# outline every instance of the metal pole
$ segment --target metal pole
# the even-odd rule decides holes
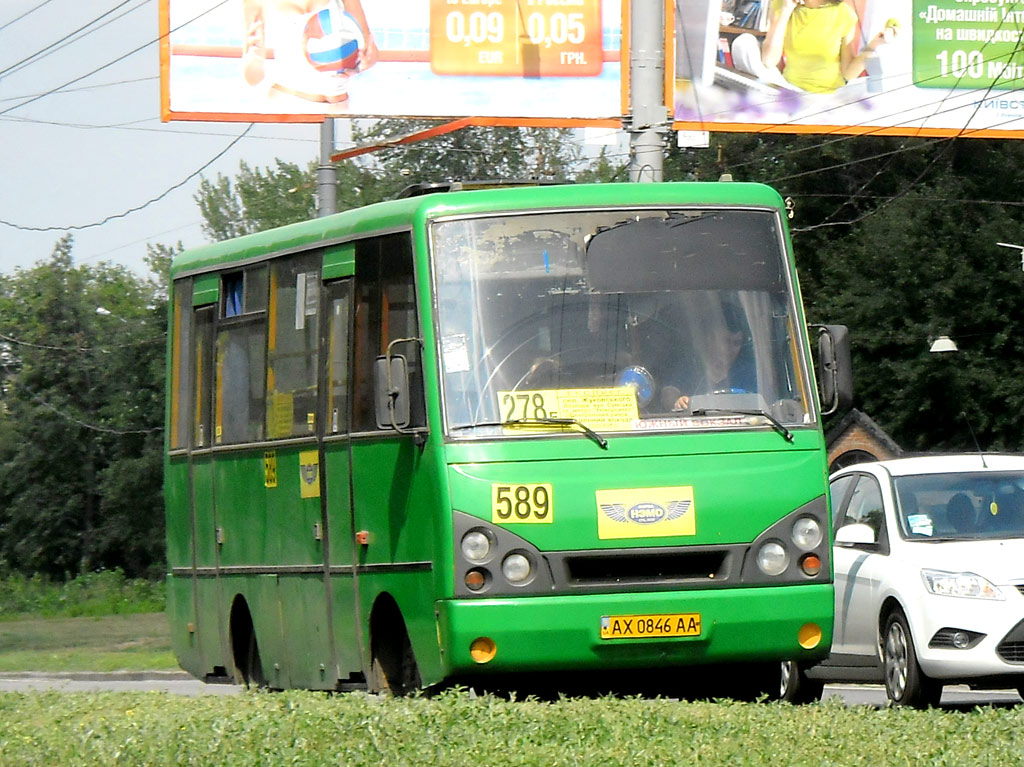
[[[336,169],[331,159],[334,149],[335,138],[333,118],[328,117],[323,120],[320,129],[320,143],[319,162],[317,170],[318,218],[336,213],[336,190],[337,176]]]
[[[663,180],[664,138],[669,128],[664,100],[665,34],[665,0],[630,0],[630,114],[626,118],[626,129],[630,135],[630,180],[634,182],[659,182]]]

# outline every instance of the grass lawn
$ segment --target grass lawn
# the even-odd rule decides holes
[[[169,633],[165,613],[139,614],[68,618],[27,618],[0,621],[0,672],[21,671],[61,672],[65,671],[170,670],[179,668],[170,648]]]

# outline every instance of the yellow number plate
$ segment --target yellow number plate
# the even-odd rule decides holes
[[[680,614],[607,616],[601,618],[600,635],[602,639],[626,639],[701,636],[701,615],[697,613]]]
[[[518,523],[553,523],[553,503],[552,486],[548,484],[496,484],[492,485],[492,522],[497,524]]]

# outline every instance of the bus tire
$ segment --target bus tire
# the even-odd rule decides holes
[[[778,700],[798,705],[813,703],[821,698],[824,687],[824,681],[807,678],[805,669],[796,661],[781,661]]]
[[[371,666],[367,681],[369,692],[403,696],[411,694],[420,689],[421,680],[414,654],[402,616],[392,600],[376,605],[371,620]]]
[[[243,597],[239,595],[235,599],[232,607],[230,619],[230,643],[232,651],[236,680],[247,687],[267,688],[267,681],[264,674],[255,630],[249,609]]]

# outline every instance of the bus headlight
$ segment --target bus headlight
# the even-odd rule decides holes
[[[462,538],[461,545],[461,549],[464,557],[471,562],[479,563],[484,561],[489,557],[491,546],[490,538],[483,532],[478,530],[469,532]]]
[[[514,585],[521,585],[527,583],[533,574],[533,570],[529,559],[524,555],[520,553],[512,553],[505,557],[501,566],[502,574],[508,582]]]
[[[789,562],[789,556],[786,550],[780,543],[773,541],[768,541],[762,545],[758,551],[756,558],[757,565],[760,570],[767,575],[772,576],[776,576],[781,574],[787,569]]]
[[[823,535],[821,527],[817,520],[811,517],[801,517],[793,524],[792,535],[793,543],[802,550],[807,551],[814,549],[821,543]]]

